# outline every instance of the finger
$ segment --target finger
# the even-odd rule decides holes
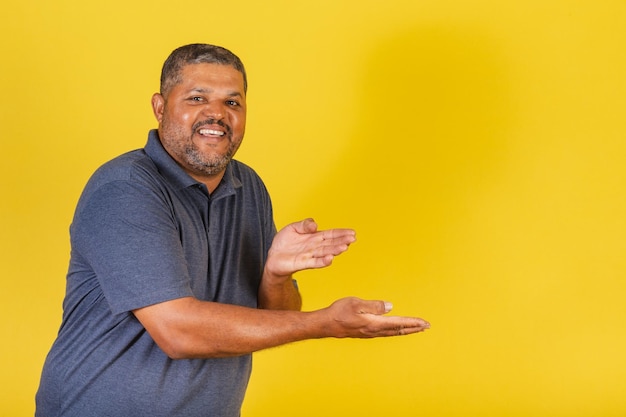
[[[375,334],[374,337],[385,337],[404,336],[408,335],[423,332],[428,328],[422,327],[413,327],[409,328],[399,327],[401,328],[383,330]]]
[[[352,242],[356,240],[356,234],[355,230],[346,228],[337,228],[333,229],[324,230],[319,232],[321,235],[323,240],[332,240],[339,239],[346,240]]]
[[[312,257],[324,257],[330,254],[334,256],[338,255],[348,250],[349,246],[355,241],[354,235],[347,234],[339,237],[324,239],[319,231],[315,238],[307,240],[306,246],[309,248],[303,252],[309,252]]]
[[[342,243],[340,244],[326,244],[317,247],[311,252],[311,256],[315,258],[324,258],[330,256],[337,256],[341,254],[349,249],[349,245],[346,243]]]
[[[399,323],[398,325],[393,327],[396,330],[415,331],[419,331],[431,328],[430,327],[430,323],[422,318],[414,317],[387,316],[386,316],[382,318],[387,320],[391,323]]]
[[[412,317],[386,316],[378,316],[377,319],[378,322],[374,334],[381,336],[396,336],[407,335],[421,332],[430,328],[430,323],[420,318]]]
[[[310,243],[316,245],[320,248],[329,248],[332,250],[328,253],[335,251],[338,253],[340,253],[347,250],[348,246],[355,242],[356,238],[354,233],[349,233],[336,236],[326,235],[319,231],[315,240]]]
[[[310,259],[308,263],[308,266],[304,269],[317,269],[327,267],[331,265],[333,261],[334,257],[333,255],[325,255],[327,256],[319,257],[315,257]]]

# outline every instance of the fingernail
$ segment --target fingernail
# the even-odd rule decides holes
[[[385,313],[386,313],[390,312],[393,308],[393,304],[390,302],[385,301],[384,303],[385,307]]]

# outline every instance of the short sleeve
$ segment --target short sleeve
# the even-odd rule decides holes
[[[165,193],[156,187],[129,180],[118,180],[103,184],[91,192],[80,202],[71,228],[72,246],[88,264],[96,276],[111,310],[115,314],[174,299],[193,295],[190,287],[188,270],[175,219]]]

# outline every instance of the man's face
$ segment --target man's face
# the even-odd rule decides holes
[[[239,147],[244,136],[246,116],[246,106],[243,75],[233,67],[228,65],[202,63],[183,66],[181,71],[182,81],[172,87],[165,97],[158,94],[154,95],[152,101],[153,109],[159,124],[159,135],[162,143],[167,152],[194,178],[201,181],[222,174]]]

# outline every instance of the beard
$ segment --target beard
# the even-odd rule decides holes
[[[220,173],[224,171],[238,149],[242,139],[234,140],[231,129],[220,121],[217,122],[226,129],[225,135],[228,142],[228,147],[224,153],[218,152],[202,152],[193,141],[193,135],[202,125],[209,125],[216,122],[208,120],[204,122],[198,123],[194,126],[190,134],[184,131],[182,127],[171,125],[164,120],[160,130],[160,138],[163,145],[167,152],[186,170],[190,173],[205,176],[212,176]]]
[[[237,149],[237,147],[229,137],[229,145],[226,153],[221,155],[220,154],[204,155],[189,138],[189,141],[183,149],[183,153],[188,166],[197,172],[206,175],[215,175],[225,170],[228,164],[232,159]]]

